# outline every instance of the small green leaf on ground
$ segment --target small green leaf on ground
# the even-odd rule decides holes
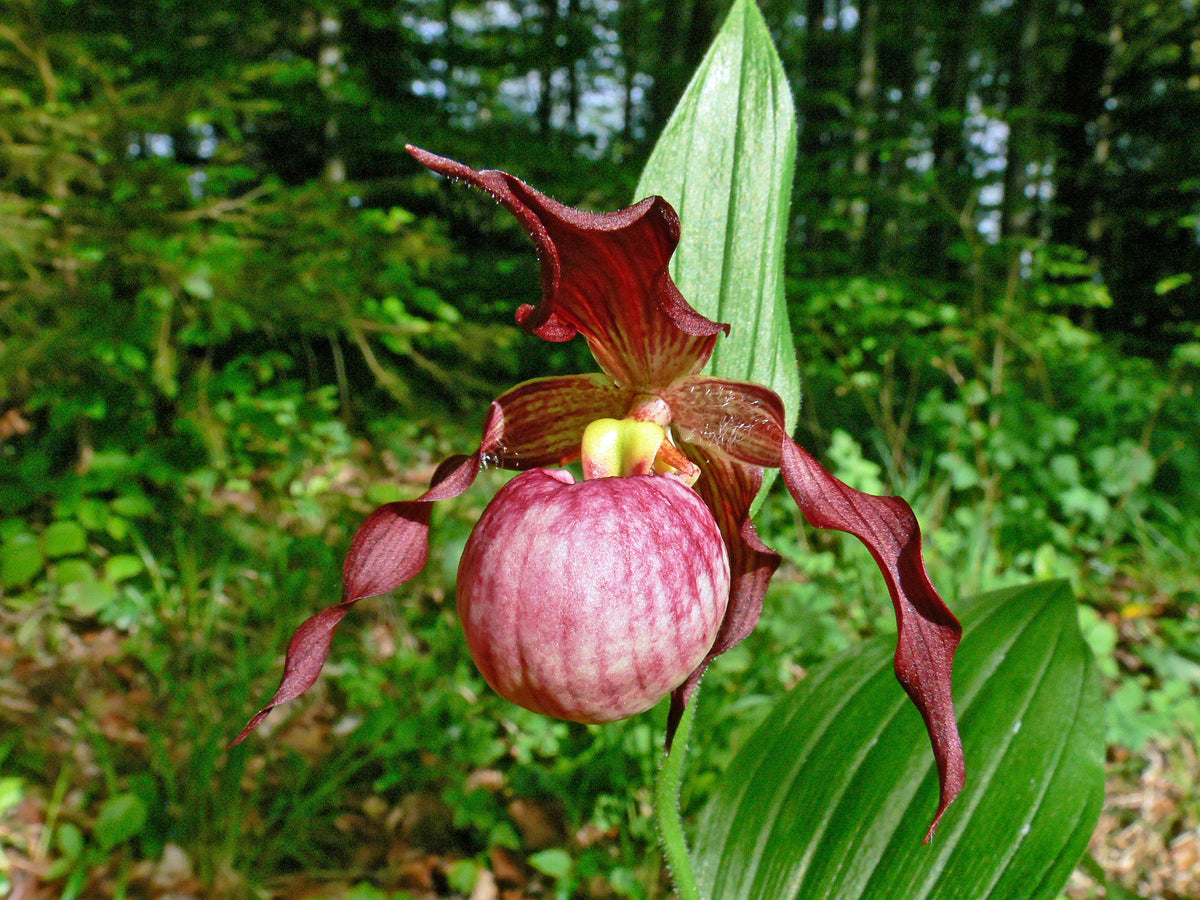
[[[105,802],[96,818],[93,828],[95,837],[102,850],[106,852],[140,833],[146,824],[147,812],[144,802],[136,795],[129,792],[114,796]]]
[[[86,532],[78,523],[68,520],[54,522],[48,526],[42,536],[42,545],[46,556],[54,558],[82,553],[86,549],[87,537]]]
[[[528,860],[529,864],[543,874],[556,879],[563,879],[569,874],[571,867],[571,856],[563,849],[548,849],[531,855]]]

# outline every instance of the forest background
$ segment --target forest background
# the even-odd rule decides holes
[[[514,306],[537,297],[538,273],[527,236],[487,200],[428,175],[402,151],[405,143],[515,174],[570,205],[609,210],[628,204],[642,163],[726,10],[722,0],[357,0],[246,2],[9,0],[0,21],[0,890],[14,897],[667,897],[646,809],[663,730],[662,710],[605,728],[553,723],[492,696],[467,658],[451,602],[457,554],[500,474],[435,514],[436,555],[412,588],[361,606],[343,628],[319,686],[235,750],[228,741],[274,689],[290,630],[338,595],[341,559],[353,530],[374,504],[419,493],[440,459],[475,445],[483,411],[498,389],[535,375],[592,369],[584,347],[527,340],[512,323]],[[1066,890],[1069,897],[1200,897],[1200,424],[1200,13],[1194,0],[812,0],[760,3],[793,87],[800,127],[787,256],[787,294],[804,392],[798,438],[855,487],[910,497],[926,530],[930,569],[948,600],[1033,578],[1069,577],[1108,688],[1108,800],[1090,851]],[[696,811],[741,740],[808,668],[862,637],[893,629],[887,597],[862,547],[810,531],[773,492],[758,515],[762,535],[786,557],[757,632],[713,667],[702,692],[684,809]]]

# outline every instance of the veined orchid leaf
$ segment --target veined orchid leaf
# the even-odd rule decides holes
[[[1103,797],[1104,720],[1098,672],[1078,628],[1075,604],[1068,584],[1056,581],[992,593],[959,604],[965,638],[955,664],[956,703],[968,766],[967,787],[947,813],[932,844],[920,843],[936,797],[936,771],[926,748],[921,721],[895,685],[891,667],[892,639],[873,640],[814,670],[773,711],[739,751],[700,820],[694,855],[701,891],[707,898],[769,900],[895,900],[1052,900],[1056,898],[1094,830]]]
[[[717,377],[758,382],[772,388],[784,401],[789,432],[796,426],[800,399],[800,381],[784,294],[783,264],[796,146],[796,123],[790,88],[765,22],[753,1],[737,0],[677,106],[646,165],[637,188],[637,198],[659,193],[674,206],[682,222],[681,240],[669,266],[672,277],[686,300],[706,317],[732,325],[730,334],[718,341],[707,371]]]

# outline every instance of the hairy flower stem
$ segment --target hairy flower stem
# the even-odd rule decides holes
[[[696,707],[695,697],[685,709],[670,747],[660,767],[656,784],[654,805],[660,842],[679,900],[702,900],[695,878],[684,834],[680,806],[680,795],[685,756]]]

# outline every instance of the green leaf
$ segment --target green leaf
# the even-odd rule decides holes
[[[54,843],[59,855],[46,869],[42,877],[48,881],[59,879],[68,874],[77,865],[84,851],[84,837],[78,827],[71,823],[63,823],[56,829]]]
[[[703,895],[712,898],[907,900],[966,898],[973,900],[1049,900],[1056,897],[1083,851],[1096,823],[1103,798],[1104,721],[1098,672],[1078,628],[1075,605],[1067,582],[1051,582],[991,593],[958,605],[965,632],[955,665],[956,702],[968,768],[966,789],[947,813],[931,846],[920,842],[937,804],[937,779],[920,720],[892,675],[890,641],[875,640],[815,669],[776,708],[737,755],[701,819],[695,855]]]
[[[98,814],[93,827],[94,836],[103,851],[107,851],[137,835],[143,830],[147,817],[146,805],[136,794],[124,793],[115,796],[106,801]]]
[[[561,849],[549,849],[532,854],[527,861],[535,869],[543,874],[556,879],[566,878],[570,872],[571,866],[571,857],[567,852]]]
[[[42,570],[45,560],[37,539],[32,534],[20,533],[6,539],[0,547],[0,587],[9,590],[26,585]]]
[[[75,517],[84,528],[90,531],[100,531],[104,526],[108,518],[108,507],[103,501],[90,497],[79,498],[75,511]]]
[[[93,572],[91,578],[74,580],[64,585],[61,593],[60,602],[78,616],[87,617],[96,615],[115,604],[118,594],[117,588],[112,583],[96,580]]]
[[[209,278],[210,273],[207,266],[201,266],[195,271],[189,274],[182,280],[181,285],[186,292],[197,299],[210,300],[216,295]]]
[[[659,193],[680,213],[682,231],[679,247],[672,259],[671,274],[683,295],[701,314],[731,325],[731,334],[718,340],[709,370],[718,377],[759,382],[774,389],[784,402],[790,429],[795,427],[799,410],[800,380],[784,294],[783,264],[796,145],[796,120],[787,79],[761,14],[753,1],[737,0],[659,139],[636,188],[637,198]]]
[[[84,841],[82,833],[77,826],[71,823],[64,823],[56,830],[55,844],[62,855],[72,860],[80,856],[84,848]]]
[[[43,550],[47,556],[53,558],[81,553],[86,549],[87,541],[86,531],[76,522],[69,520],[52,522],[46,529],[42,537]]]
[[[52,580],[60,586],[64,586],[76,583],[93,583],[97,577],[95,571],[90,563],[83,559],[71,558],[59,562],[52,566],[50,573]]]
[[[478,863],[472,859],[464,859],[452,862],[447,871],[447,880],[452,890],[461,895],[468,895],[472,892],[478,877],[480,868]]]
[[[138,575],[144,570],[145,566],[141,558],[128,554],[118,554],[106,560],[104,566],[105,580],[116,583]]]
[[[1165,277],[1155,284],[1155,293],[1161,296],[1171,292],[1179,288],[1190,284],[1194,276],[1190,273],[1181,273]]]
[[[111,504],[111,510],[119,515],[131,518],[137,518],[150,515],[154,510],[153,504],[145,495],[138,493],[132,493],[115,497]]]
[[[4,815],[21,801],[24,793],[24,784],[22,780],[15,777],[0,777],[0,816]]]

